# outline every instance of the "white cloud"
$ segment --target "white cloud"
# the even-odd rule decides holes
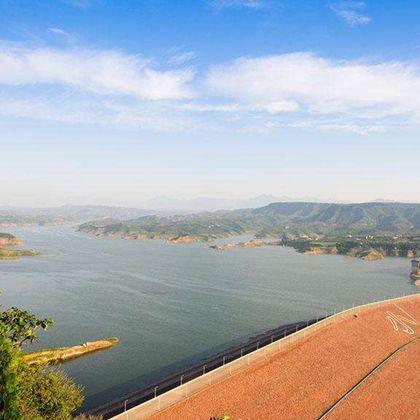
[[[367,134],[391,127],[399,127],[404,124],[413,126],[420,125],[420,67],[413,63],[352,61],[323,58],[311,53],[294,53],[270,56],[238,58],[232,62],[213,67],[196,76],[192,70],[179,64],[175,70],[167,64],[165,68],[158,68],[151,59],[116,51],[68,48],[32,48],[20,44],[0,43],[0,115],[52,120],[73,123],[104,124],[162,131],[191,130],[195,129],[270,132],[288,127],[321,130],[343,130],[360,134]]]
[[[285,112],[290,112],[297,111],[299,110],[299,106],[297,102],[288,100],[282,100],[254,106],[254,109],[259,110],[263,110],[271,114],[273,114]]]
[[[279,113],[296,111],[299,109],[299,105],[295,102],[291,101],[276,101],[278,102],[255,104],[241,105],[237,103],[199,103],[191,102],[180,105],[179,108],[182,109],[199,112],[215,112],[222,113],[245,112],[266,112],[270,114],[275,114]]]
[[[52,33],[61,35],[67,37],[70,35],[65,31],[61,29],[57,28],[48,28],[48,31]]]
[[[191,96],[192,92],[187,85],[194,75],[192,69],[184,69],[173,71],[160,71],[153,68],[151,61],[137,56],[124,54],[116,51],[100,51],[88,49],[67,49],[63,50],[47,48],[32,49],[6,44],[0,46],[0,85],[62,84],[98,94],[111,95],[125,95],[154,100],[163,99],[177,99]]]
[[[376,119],[392,115],[402,115],[418,118],[420,114],[420,71],[418,67],[397,62],[387,62],[376,64],[335,60],[321,58],[309,53],[293,53],[281,55],[252,58],[240,58],[229,64],[215,67],[209,73],[205,81],[205,86],[208,94],[233,100],[247,107],[261,108],[265,107],[267,111],[298,111],[309,114],[340,115]]]
[[[189,102],[191,103],[180,104],[178,107],[185,110],[196,112],[209,112],[228,113],[241,111],[240,105],[233,103],[221,104],[203,103],[199,103]]]
[[[371,18],[368,16],[361,13],[360,11],[366,7],[365,3],[361,1],[345,1],[340,3],[337,3],[331,6],[331,10],[339,17],[347,22],[351,26],[363,25],[367,24],[371,22]]]
[[[168,59],[168,64],[175,65],[180,65],[190,61],[196,57],[196,53],[192,51],[188,51],[188,52],[179,53],[174,55]]]

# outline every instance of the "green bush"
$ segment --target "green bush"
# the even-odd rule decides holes
[[[37,340],[36,332],[40,329],[46,329],[52,325],[52,321],[48,319],[38,319],[30,312],[16,308],[12,308],[0,312],[0,420],[68,420],[72,419],[71,413],[83,403],[82,388],[74,384],[72,380],[62,371],[39,364],[27,364],[22,358],[20,349],[24,344],[33,342]]]
[[[4,329],[0,327],[0,420],[18,420],[21,418],[19,408],[18,381],[18,373],[17,375],[18,363],[15,354],[15,350],[13,350],[10,340],[6,337]]]
[[[67,420],[72,418],[71,413],[82,404],[83,398],[81,393],[82,388],[74,384],[72,380],[63,372],[54,368],[47,368],[38,364],[29,365],[21,361],[18,370],[18,382],[20,411],[22,420]]]

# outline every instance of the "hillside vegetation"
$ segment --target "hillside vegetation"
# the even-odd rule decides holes
[[[267,206],[255,209],[249,209],[201,213],[190,215],[166,216],[167,217],[150,216],[124,221],[107,220],[93,221],[80,225],[79,230],[98,236],[119,236],[129,239],[164,239],[177,242],[210,241],[217,238],[250,233],[260,237],[280,236],[292,239],[304,236],[319,237],[338,237],[346,235],[415,236],[420,234],[420,204],[388,203],[339,204],[321,203],[302,203],[273,203]]]
[[[301,253],[317,255],[320,254],[337,254],[357,257],[366,260],[374,260],[381,259],[387,256],[394,256],[414,258],[420,256],[420,237],[377,237],[368,236],[368,237],[355,239],[345,238],[312,240],[292,239],[293,240],[283,239],[282,243],[287,246],[291,246]]]

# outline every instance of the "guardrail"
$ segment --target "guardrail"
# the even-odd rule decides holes
[[[237,346],[233,347],[204,360],[200,363],[170,376],[162,380],[151,385],[147,386],[124,397],[87,412],[86,414],[102,415],[106,420],[141,404],[153,399],[160,398],[161,395],[175,388],[188,384],[193,380],[216,370],[238,359],[247,356],[264,347],[313,324],[324,318],[318,318],[291,324],[284,325],[254,337],[247,342]]]
[[[372,307],[395,301],[399,301],[420,294],[416,294],[384,300],[350,308],[324,317],[282,326],[256,337],[243,345],[232,348],[183,371],[166,378],[161,381],[137,391],[125,397],[102,406],[86,413],[102,415],[105,419],[122,420],[138,420],[147,418],[156,413],[208,386],[231,375],[239,369],[273,354],[321,328],[336,322],[338,318]]]

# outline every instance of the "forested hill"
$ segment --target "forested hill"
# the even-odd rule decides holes
[[[392,203],[333,204],[319,203],[275,203],[253,211],[256,216],[266,221],[272,220],[275,224],[288,223],[292,226],[296,226],[300,228],[306,228],[323,233],[337,233],[396,234],[417,234],[420,230],[420,204]]]
[[[328,203],[273,203],[261,208],[230,211],[208,212],[189,215],[168,216],[164,217],[154,216],[147,216],[125,221],[102,220],[89,222],[80,226],[78,230],[99,236],[105,235],[118,236],[135,239],[158,238],[185,241],[207,241],[215,238],[246,233],[252,233],[258,236],[283,235],[294,236],[305,235],[337,236],[347,234],[376,235],[390,236],[395,235],[407,235],[414,236],[420,234],[420,204],[390,203],[334,204]]]

